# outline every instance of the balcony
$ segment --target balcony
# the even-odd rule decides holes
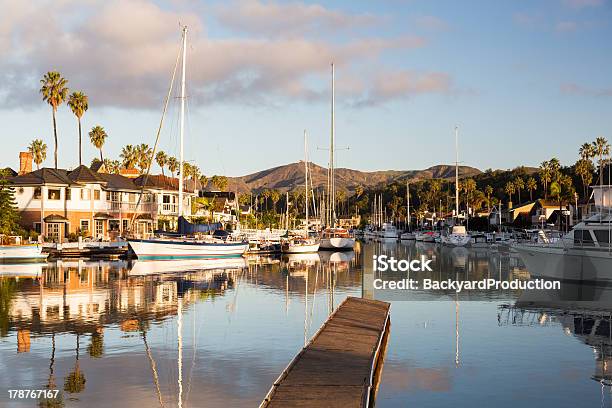
[[[108,211],[115,213],[152,213],[156,212],[157,204],[148,202],[139,204],[130,202],[126,202],[108,201]]]

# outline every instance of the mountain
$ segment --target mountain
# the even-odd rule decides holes
[[[455,165],[437,165],[423,170],[409,170],[405,171],[391,170],[367,172],[344,168],[336,168],[336,183],[337,189],[353,192],[358,185],[366,188],[398,181],[431,179],[436,178],[451,179],[455,177]],[[275,189],[283,192],[303,188],[304,180],[304,161],[279,166],[240,177],[228,177],[228,189],[243,192],[253,191],[258,192],[268,189]],[[314,188],[325,188],[327,179],[327,169],[310,162],[310,171]],[[482,173],[478,169],[467,166],[459,166],[459,178],[475,176]]]

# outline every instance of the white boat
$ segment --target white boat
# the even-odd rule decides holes
[[[201,258],[235,256],[242,256],[248,248],[248,241],[235,241],[231,236],[220,239],[213,238],[204,240],[181,238],[176,239],[163,237],[159,238],[154,237],[147,239],[139,239],[129,238],[128,242],[134,253],[140,258]],[[185,111],[185,80],[187,40],[187,27],[182,28],[182,67],[181,90],[180,129],[180,146],[178,188],[178,216],[180,224],[183,213],[183,164],[184,160],[183,155]]]
[[[320,243],[320,249],[331,250],[353,250],[355,244],[355,240],[346,229],[340,228],[329,228],[323,231]]]
[[[397,240],[399,235],[399,233],[397,229],[393,224],[389,223],[383,223],[383,224],[380,237],[384,239],[392,239]]]
[[[412,232],[405,232],[401,234],[400,237],[401,240],[415,240],[416,238],[415,234]]]
[[[552,242],[546,242],[546,239],[542,238],[543,242],[529,242],[512,244],[512,248],[518,252],[530,273],[534,276],[556,279],[600,282],[605,281],[612,281],[612,214],[595,214],[595,215],[579,223],[567,234],[562,239]]]
[[[433,243],[435,242],[437,237],[439,237],[439,234],[434,231],[420,231],[415,234],[415,240],[421,242]]]
[[[452,246],[467,246],[471,241],[471,237],[466,231],[466,227],[461,225],[453,226],[451,233],[445,237],[443,243]]]
[[[158,275],[163,274],[169,274],[210,270],[241,269],[247,267],[246,260],[242,257],[234,257],[236,258],[223,259],[225,258],[178,260],[138,260],[133,263],[131,268],[128,273],[129,276]]]
[[[48,253],[42,253],[43,246],[40,244],[22,244],[20,236],[6,236],[2,235],[0,238],[0,263],[5,263],[28,262],[40,260],[40,261],[44,260],[48,257]]]
[[[334,171],[335,165],[335,93],[335,78],[334,63],[331,64],[332,84],[331,113],[331,127],[330,152],[328,178],[328,190],[327,195],[328,203],[325,207],[327,210],[325,216],[325,224],[326,226],[322,232],[320,244],[320,249],[327,250],[353,250],[355,245],[355,239],[348,230],[337,226],[336,207],[335,180],[335,175]]]
[[[311,253],[319,251],[320,243],[317,239],[312,238],[298,237],[293,237],[281,243],[281,252],[289,254]]]

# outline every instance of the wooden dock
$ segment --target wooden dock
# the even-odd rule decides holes
[[[274,383],[259,407],[372,407],[383,364],[390,325],[389,303],[353,297],[348,297],[336,309],[308,343],[294,358]]]

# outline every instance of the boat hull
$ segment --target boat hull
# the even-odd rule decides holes
[[[516,244],[511,247],[517,251],[532,276],[563,280],[568,280],[594,282],[612,281],[612,254],[606,249],[568,249],[561,247],[527,244]]]
[[[330,238],[322,238],[320,244],[320,249],[325,250],[354,250],[355,240],[354,238],[338,237],[332,237]]]
[[[48,256],[48,254],[42,254],[42,245],[20,245],[10,246],[12,245],[4,246],[0,246],[0,263],[14,263],[21,262],[44,261]]]
[[[287,245],[287,244],[281,246],[282,253],[292,254],[309,253],[318,252],[320,245],[318,242],[313,244],[309,244],[295,245],[291,244]]]
[[[131,238],[128,242],[130,247],[139,259],[186,259],[234,257],[242,256],[248,250],[248,243],[244,242],[228,243],[193,242],[189,241],[153,240],[133,240]]]

